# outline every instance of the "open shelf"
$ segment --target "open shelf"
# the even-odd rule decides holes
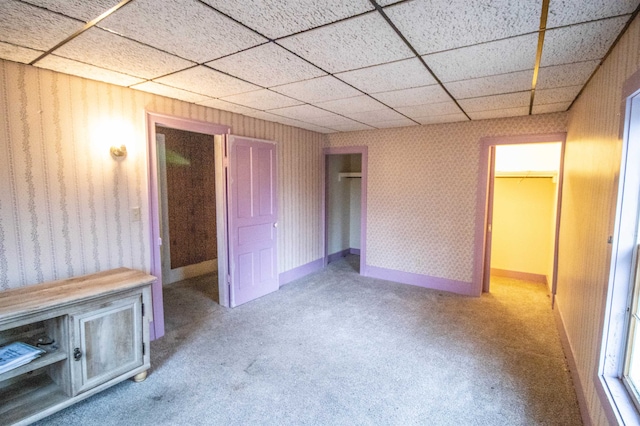
[[[0,426],[30,424],[71,405],[110,386],[150,369],[149,341],[150,308],[145,315],[145,306],[151,306],[151,285],[156,278],[142,272],[123,268],[19,288],[0,292],[0,346],[18,342],[38,346],[46,352],[30,362],[0,374]],[[113,344],[123,339],[126,335],[129,345]],[[73,354],[80,350],[77,362]]]
[[[60,350],[52,352],[47,352],[40,357],[26,364],[1,374],[0,375],[0,382],[13,378],[25,373],[39,369],[63,360],[67,359],[67,352]]]
[[[0,401],[4,401],[0,407],[0,419],[2,419],[2,424],[12,424],[33,416],[50,408],[60,404],[70,399],[57,384],[46,374],[40,374],[17,382],[0,390]]]

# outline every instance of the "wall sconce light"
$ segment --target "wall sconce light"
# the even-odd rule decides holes
[[[117,160],[119,159],[123,159],[125,158],[127,154],[127,150],[125,145],[121,145],[120,147],[115,146],[111,146],[110,151],[112,157]]]

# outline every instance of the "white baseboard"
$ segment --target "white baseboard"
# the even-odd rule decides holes
[[[169,276],[167,280],[164,280],[166,284],[172,283],[186,279],[195,277],[203,275],[217,271],[218,268],[217,259],[213,259],[196,264],[170,270]]]

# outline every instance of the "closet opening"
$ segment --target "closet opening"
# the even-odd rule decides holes
[[[325,148],[325,210],[324,214],[325,234],[325,265],[346,258],[347,264],[360,274],[364,276],[366,265],[366,187],[367,177],[366,172],[367,152],[366,147],[347,147],[343,148]]]
[[[514,141],[508,138],[484,140],[486,167],[486,189],[485,220],[483,228],[483,254],[481,284],[482,291],[489,292],[492,283],[500,283],[501,288],[529,284],[542,284],[553,297],[556,288],[557,260],[561,193],[562,189],[562,162],[564,137],[553,137],[529,140],[521,137]]]

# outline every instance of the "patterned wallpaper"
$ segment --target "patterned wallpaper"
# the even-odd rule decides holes
[[[329,135],[328,146],[367,145],[369,162],[367,226],[367,264],[379,267],[466,282],[472,282],[474,250],[474,231],[480,155],[479,139],[486,136],[495,136],[561,132],[566,130],[566,113],[559,113],[500,119],[333,134]]]
[[[150,267],[145,110],[231,126],[235,134],[278,141],[280,223],[278,261],[279,273],[291,269],[322,257],[321,216],[322,174],[319,166],[326,136],[312,132],[120,87],[6,61],[0,60],[0,175],[0,289],[12,288],[124,266],[149,271]],[[113,143],[126,143],[129,153],[124,161],[113,161],[107,148]],[[141,207],[141,221],[135,221],[131,213],[134,207]]]
[[[559,247],[558,288],[556,300],[574,356],[591,423],[595,425],[604,425],[608,423],[601,398],[595,386],[602,340],[602,328],[610,269],[612,245],[607,244],[608,237],[613,234],[621,157],[622,141],[620,136],[622,95],[622,88],[626,80],[640,69],[640,16],[636,18],[575,103],[569,115],[565,159],[565,171]]]

